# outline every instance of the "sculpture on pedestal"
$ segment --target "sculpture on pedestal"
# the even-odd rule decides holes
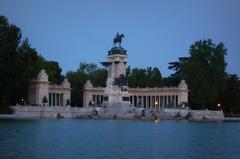
[[[124,38],[124,34],[121,34],[121,36],[118,32],[113,40],[113,47],[116,47],[118,42],[119,46],[120,48],[121,46],[122,38]]]

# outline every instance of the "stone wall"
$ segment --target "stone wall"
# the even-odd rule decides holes
[[[15,113],[16,118],[73,118],[106,118],[129,119],[153,120],[157,119],[164,120],[179,120],[202,121],[224,121],[224,116],[223,111],[197,110],[179,109],[159,109],[153,108],[149,109],[139,108],[134,108],[127,110],[120,110],[115,107],[111,108],[93,107],[69,107],[71,106],[65,107],[54,107],[44,106],[46,107],[38,106],[15,106],[11,108],[13,108]]]

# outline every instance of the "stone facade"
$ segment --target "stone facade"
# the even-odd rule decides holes
[[[188,103],[188,89],[187,85],[183,79],[178,86],[179,87],[174,87],[152,88],[129,88],[128,90],[130,98],[130,102],[133,106],[137,107],[148,108],[175,108],[186,103]],[[93,87],[90,81],[88,80],[84,86],[84,105],[85,107],[90,106],[99,106],[102,104],[103,100],[104,92],[104,88],[102,87]]]
[[[50,83],[48,80],[48,76],[45,70],[41,70],[38,75],[36,79],[31,81],[29,85],[28,96],[28,100],[30,104],[30,105],[35,106],[44,106],[42,105],[49,106],[66,106],[66,105],[70,104],[71,91],[70,84],[67,80],[64,80],[61,85],[51,84]]]
[[[52,119],[61,118],[85,118],[106,119],[114,117],[106,113],[106,109],[101,107],[69,107],[71,106],[63,107],[54,107],[48,106],[44,107],[40,106],[13,106],[14,112],[15,112],[13,116],[4,116],[1,118],[9,118],[18,119],[25,118],[23,119],[32,118],[41,118],[45,119],[54,118]],[[135,108],[135,111],[131,114],[125,114],[121,116],[118,116],[118,119],[131,119],[136,120],[134,119],[149,120],[155,120],[155,118],[162,120],[180,120],[201,121],[216,121],[220,122],[224,120],[224,116],[223,111],[198,110],[182,109],[173,109],[175,108],[167,109],[161,109],[153,108],[149,109],[139,108]],[[144,109],[144,117],[141,116]],[[98,115],[95,113],[98,112]]]

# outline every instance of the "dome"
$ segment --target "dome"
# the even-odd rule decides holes
[[[48,76],[45,70],[43,68],[39,73],[37,77],[37,80],[40,81],[44,81],[48,82]]]
[[[90,80],[87,80],[85,84],[84,83],[84,88],[93,88],[93,86]]]
[[[66,78],[62,83],[61,85],[65,87],[70,87],[70,84],[68,80]]]

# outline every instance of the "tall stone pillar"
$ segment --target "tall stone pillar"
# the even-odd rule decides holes
[[[84,83],[84,87],[83,102],[83,107],[85,107],[89,106],[89,104],[93,99],[92,100],[92,96],[90,92],[90,91],[93,87],[93,86],[90,80],[87,80],[85,84]]]
[[[185,81],[183,80],[182,79],[178,86],[179,91],[178,96],[178,104],[187,103],[188,103],[188,87]]]
[[[67,106],[67,104],[71,104],[71,86],[67,79],[65,79],[62,83],[61,85],[63,86],[65,90],[63,96],[63,106]]]
[[[30,86],[29,84],[28,96],[28,100],[30,104],[35,105],[43,105],[43,102],[47,102],[45,104],[49,103],[48,102],[49,96],[49,88],[48,75],[47,75],[45,70],[41,70],[38,75],[36,80],[31,81]],[[47,101],[42,100],[45,98]]]

